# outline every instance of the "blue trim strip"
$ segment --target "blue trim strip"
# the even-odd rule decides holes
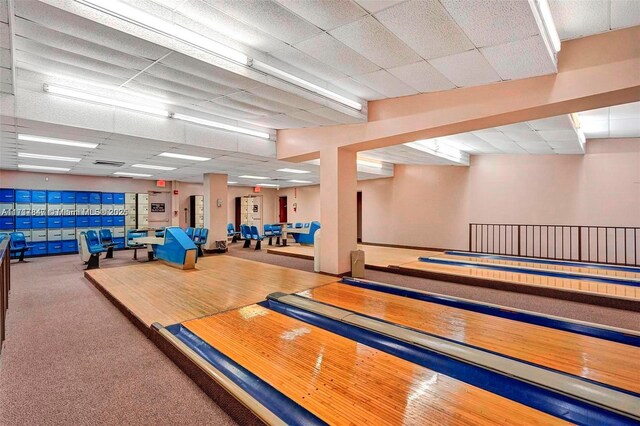
[[[447,341],[455,344],[484,352],[524,364],[545,370],[568,377],[619,392],[624,393],[640,399],[640,394],[633,391],[621,388],[576,375],[521,359],[488,349],[481,347],[469,344],[463,341],[432,333],[412,327],[392,322],[378,317],[372,316],[362,312],[352,310],[320,301],[307,297],[301,296],[297,294],[292,295],[302,299],[310,300],[316,303],[340,309],[362,317],[405,329],[413,332]]]
[[[512,320],[551,328],[633,346],[640,347],[640,336],[633,335],[620,332],[542,316],[536,314],[513,311],[506,308],[500,308],[473,302],[464,301],[449,297],[426,294],[408,289],[391,287],[379,284],[347,277],[342,277],[342,283],[358,287],[423,301],[471,311]]]
[[[552,391],[470,364],[443,355],[384,335],[347,324],[272,300],[258,304],[280,313],[324,329],[347,338],[472,385],[530,407],[573,423],[584,425],[606,424],[637,425],[632,419],[622,415]]]
[[[636,273],[640,274],[640,268],[630,266],[593,264],[591,263],[562,261],[546,259],[541,259],[525,257],[499,255],[454,251],[445,251],[445,254],[459,256],[464,256],[471,257],[513,261],[531,263],[535,263],[586,268],[618,271]]]
[[[328,424],[283,394],[266,382],[210,345],[181,324],[176,324],[165,328],[195,352],[211,364],[286,423],[294,425],[311,425],[324,426]]]
[[[548,270],[534,270],[515,267],[511,267],[502,265],[484,264],[476,264],[454,261],[448,261],[443,259],[420,257],[418,261],[426,263],[431,263],[470,268],[494,270],[507,272],[522,273],[532,275],[544,276],[593,282],[609,284],[615,284],[636,287],[640,287],[640,281],[628,281],[611,278],[603,278],[588,276],[577,275],[569,272],[565,273]]]

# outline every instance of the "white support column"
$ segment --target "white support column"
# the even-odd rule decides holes
[[[215,249],[215,241],[227,241],[227,226],[228,220],[227,216],[228,178],[227,174],[204,174],[204,218],[205,228],[209,228],[209,233],[205,249],[210,250]]]

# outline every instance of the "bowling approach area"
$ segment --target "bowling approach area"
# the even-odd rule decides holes
[[[199,259],[195,270],[186,271],[156,262],[86,271],[85,276],[173,361],[240,424],[586,424],[634,424],[640,420],[640,389],[635,361],[640,355],[640,333],[365,280],[318,274],[227,256],[209,256]],[[618,271],[588,269],[592,276],[615,277]],[[438,254],[435,259],[451,259],[459,253]],[[638,269],[624,273],[630,280],[640,274]],[[572,274],[582,270],[563,267]]]

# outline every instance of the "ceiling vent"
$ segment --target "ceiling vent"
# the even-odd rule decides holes
[[[95,160],[93,164],[96,165],[100,166],[115,167],[120,167],[124,165],[126,163],[117,161]]]

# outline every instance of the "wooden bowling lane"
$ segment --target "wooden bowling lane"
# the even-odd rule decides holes
[[[392,424],[421,425],[503,424],[542,425],[564,423],[560,419],[465,383],[257,305],[250,306],[212,316],[187,322],[182,324],[202,339],[329,424],[372,425]]]
[[[608,277],[616,277],[634,279],[640,280],[640,273],[592,267],[584,267],[569,265],[548,264],[533,262],[524,260],[515,260],[473,256],[451,255],[445,253],[434,256],[428,256],[442,259],[492,264],[493,265],[500,265],[522,267],[564,272],[568,272],[593,275]]]
[[[640,366],[640,348],[568,332],[446,306],[338,283],[336,283],[298,293],[314,300],[367,315],[495,352],[532,363],[616,387],[640,393],[640,382],[637,377]]]
[[[438,264],[416,261],[400,265],[401,270],[406,269],[452,275],[463,277],[470,277],[495,281],[551,288],[568,291],[635,300],[640,300],[640,287],[626,285],[602,283],[597,282],[544,276],[515,272],[498,271],[479,268]]]

